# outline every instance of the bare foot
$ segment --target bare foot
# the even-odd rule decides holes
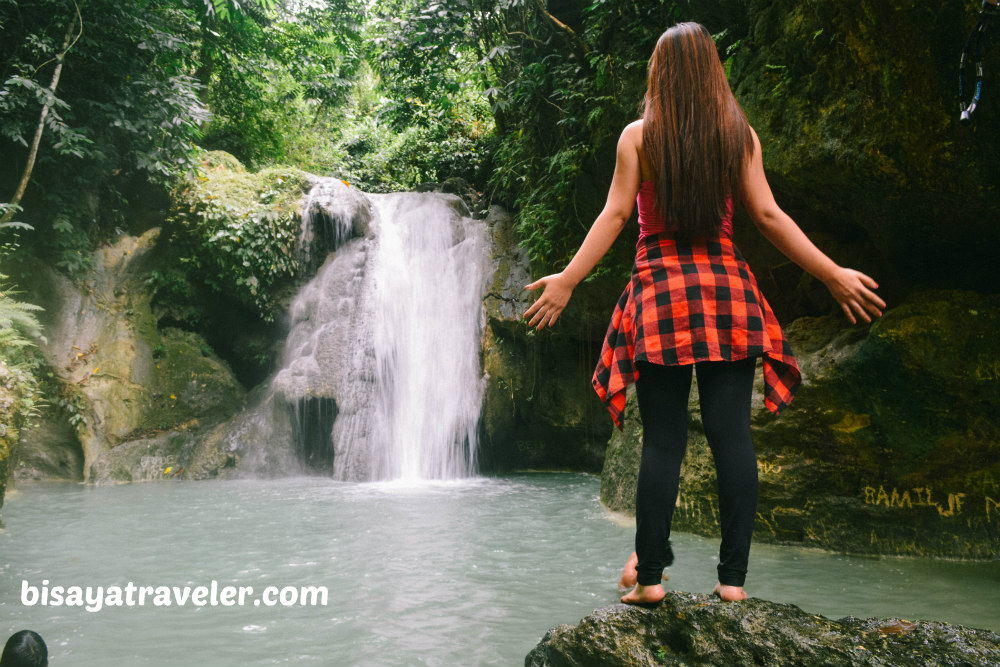
[[[623,569],[618,585],[620,592],[624,591],[631,588],[637,584],[637,572],[636,567],[638,560],[636,552],[632,552],[627,561]],[[664,572],[662,576],[662,580],[668,580],[668,575]]]
[[[637,561],[637,556],[636,552],[632,552],[627,561],[623,569],[618,585],[622,591],[634,587],[637,583],[637,573],[636,569]]]
[[[718,582],[711,593],[724,601],[731,602],[745,600],[748,596],[742,587],[736,586],[723,585]]]
[[[620,598],[620,601],[626,604],[645,606],[655,605],[662,601],[666,594],[662,586],[658,584],[650,586],[644,586],[637,583],[634,588]]]

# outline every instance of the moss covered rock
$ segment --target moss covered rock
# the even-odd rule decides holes
[[[176,188],[164,229],[173,256],[186,269],[171,276],[176,282],[185,278],[205,285],[248,308],[267,321],[272,321],[281,289],[289,284],[299,271],[301,224],[300,203],[316,178],[292,167],[275,167],[248,173],[234,157],[221,152],[211,152],[206,155],[199,173]],[[167,292],[161,299],[167,307],[184,308],[183,295],[180,303],[171,303]]]
[[[550,630],[526,657],[525,667],[647,667],[699,667],[741,665],[767,665],[771,667],[882,667],[923,667],[927,665],[961,667],[998,664],[1000,660],[1000,635],[990,631],[930,621],[847,617],[837,621],[806,612],[795,606],[753,598],[737,603],[727,603],[707,595],[670,592],[659,607],[652,611],[620,604],[596,610],[575,626],[565,625]]]
[[[995,361],[1000,355],[994,333],[1000,317],[1000,298],[968,292],[922,292],[888,313],[866,332],[863,328],[843,329],[835,318],[803,318],[786,329],[803,371],[803,383],[792,405],[776,418],[763,409],[759,376],[753,424],[754,440],[759,460],[760,492],[755,539],[862,553],[990,559],[1000,553],[1000,453],[997,418],[1000,413],[1000,385]],[[718,535],[718,509],[715,473],[693,396],[689,444],[674,521],[675,530]],[[637,418],[611,440],[602,479],[602,501],[612,509],[634,514],[634,493],[641,436]]]
[[[240,457],[225,444],[226,439],[220,436],[220,431],[225,431],[225,427],[208,430],[180,428],[162,434],[123,443],[103,453],[92,465],[90,479],[94,484],[109,484],[181,479],[206,479],[224,476],[235,471]]]
[[[22,431],[16,447],[16,457],[12,472],[15,482],[23,480],[62,480],[81,481],[83,477],[83,454],[77,433],[64,412],[56,410],[43,410],[35,425]]]

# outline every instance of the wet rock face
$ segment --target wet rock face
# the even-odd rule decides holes
[[[180,479],[204,479],[234,476],[240,459],[237,453],[229,448],[221,427],[204,431],[181,429],[168,431],[160,435],[142,438],[123,443],[103,453],[90,467],[90,481],[95,484],[113,484]]]
[[[17,445],[17,458],[12,473],[15,481],[26,480],[61,479],[78,481],[83,479],[83,456],[76,432],[67,420],[53,415],[45,415],[49,418],[40,419],[38,424],[21,432]]]
[[[526,657],[525,667],[598,666],[633,667],[645,666],[676,667],[758,665],[798,667],[943,666],[966,667],[1000,664],[1000,636],[993,632],[936,622],[895,619],[859,619],[852,617],[835,620],[807,613],[796,606],[752,598],[738,603],[727,603],[706,595],[670,591],[661,606],[652,611],[620,604],[598,609],[575,626],[565,625],[552,629]]]
[[[843,329],[837,318],[801,318],[786,329],[805,379],[792,405],[776,418],[763,409],[758,376],[752,432],[759,463],[760,491],[755,540],[808,545],[846,552],[990,559],[1000,552],[1000,450],[997,445],[1000,386],[995,360],[1000,357],[994,333],[1000,318],[1000,298],[967,292],[922,292],[888,313],[866,332],[863,328]],[[715,470],[698,415],[697,398],[692,392],[689,442],[673,529],[713,536],[719,532]],[[633,397],[625,432],[612,437],[602,477],[602,501],[612,509],[634,514],[634,493],[642,435]]]
[[[484,299],[486,322],[483,337],[483,360],[486,383],[481,424],[479,463],[484,471],[523,469],[568,469],[598,472],[602,464],[605,445],[613,424],[592,389],[590,380],[610,311],[601,306],[608,296],[588,284],[577,289],[569,306],[553,329],[540,332],[529,330],[522,316],[538,295],[522,289],[532,281],[526,253],[518,244],[510,215],[495,207],[487,218],[493,264],[493,274]]]

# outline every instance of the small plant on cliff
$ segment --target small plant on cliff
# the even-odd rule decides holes
[[[0,273],[0,347],[7,348],[21,347],[32,344],[31,338],[41,337],[41,326],[34,313],[43,310],[40,306],[19,301],[13,298],[18,292],[11,289],[3,284],[7,276]]]

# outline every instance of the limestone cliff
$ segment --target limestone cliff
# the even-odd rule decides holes
[[[150,256],[158,236],[157,228],[139,237],[125,236],[93,253],[86,276],[74,283],[43,263],[31,260],[19,270],[32,277],[26,298],[45,307],[40,316],[47,338],[39,345],[52,374],[52,405],[42,414],[40,429],[26,431],[18,444],[16,478],[54,477],[91,479],[93,465],[125,443],[139,441],[175,430],[194,438],[199,429],[232,414],[241,402],[244,390],[226,367],[200,337],[174,329],[159,330],[150,308]],[[128,481],[138,476],[124,471],[99,477],[106,481]],[[141,468],[138,458],[125,468]]]
[[[610,311],[605,313],[599,297],[602,293],[591,285],[582,285],[553,330],[537,331],[529,329],[522,315],[538,295],[523,290],[531,280],[526,252],[519,247],[509,214],[495,207],[486,219],[490,229],[493,272],[484,300],[486,323],[483,336],[483,362],[486,379],[480,446],[480,463],[487,470],[536,469],[568,469],[598,472],[602,464],[604,447],[613,425],[591,387],[590,378]]]

